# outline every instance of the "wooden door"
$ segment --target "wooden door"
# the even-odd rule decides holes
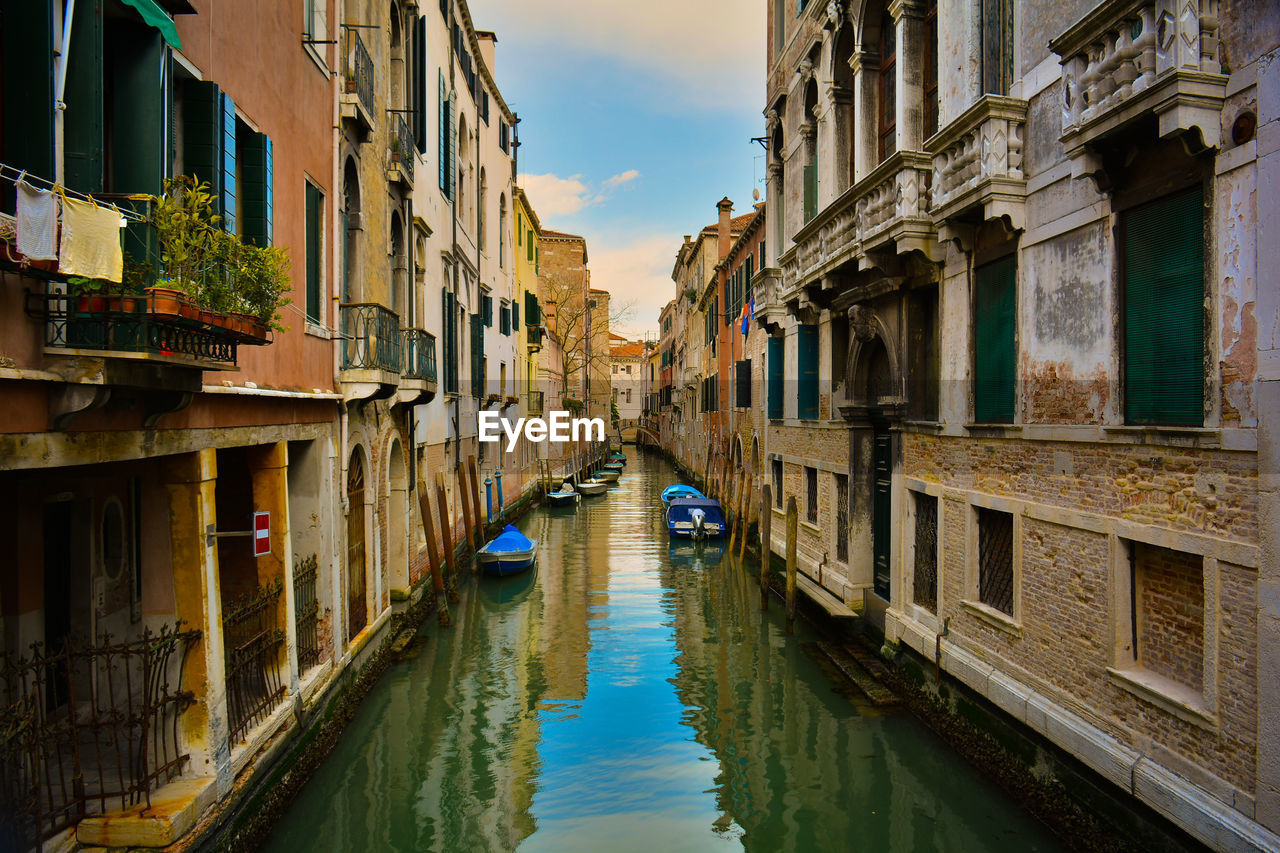
[[[365,481],[361,456],[357,453],[352,456],[348,474],[347,491],[349,507],[347,530],[348,620],[348,641],[353,638],[367,625],[365,539]]]

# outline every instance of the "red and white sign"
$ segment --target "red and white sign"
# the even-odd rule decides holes
[[[270,529],[270,512],[254,512],[253,517],[253,545],[255,557],[268,556],[271,552]]]

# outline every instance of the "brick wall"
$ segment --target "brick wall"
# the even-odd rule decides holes
[[[1139,543],[1135,544],[1134,565],[1137,576],[1138,600],[1138,661],[1143,668],[1201,692],[1203,688],[1204,625],[1203,557]]]

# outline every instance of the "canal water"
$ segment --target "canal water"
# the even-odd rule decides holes
[[[777,601],[763,614],[753,576],[715,546],[669,545],[662,518],[661,489],[677,479],[667,462],[633,450],[618,487],[575,508],[539,509],[518,526],[542,543],[535,572],[509,579],[464,580],[451,629],[438,630],[430,619],[410,658],[394,664],[370,692],[335,750],[310,780],[265,844],[268,851],[732,851],[919,851],[1060,850],[1056,839],[909,714],[879,712],[841,692],[813,659],[813,636],[803,624],[787,637]]]

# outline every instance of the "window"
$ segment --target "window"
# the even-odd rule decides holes
[[[805,467],[807,501],[806,506],[806,520],[812,524],[817,524],[819,515],[818,508],[818,480],[816,468]]]
[[[1203,425],[1204,294],[1203,275],[1204,253],[1203,196],[1200,188],[1165,198],[1122,214],[1124,284],[1125,410],[1126,422],[1196,426]]]
[[[924,53],[922,65],[923,111],[923,138],[927,139],[938,131],[939,108],[938,39],[937,2],[930,2],[924,21]]]
[[[768,340],[768,415],[770,419],[778,420],[784,417],[784,351],[785,341],[783,337],[771,336]]]
[[[527,229],[526,249],[526,260],[530,261],[534,261],[534,253],[535,249],[534,244],[533,230],[531,229]]]
[[[484,332],[485,324],[481,315],[473,314],[470,318],[471,345],[470,362],[472,378],[472,396],[480,399],[484,396],[486,364],[484,349]]]
[[[324,216],[323,193],[310,182],[305,182],[305,218],[306,240],[305,252],[306,298],[305,312],[307,319],[318,324],[321,320],[323,289],[323,230]]]
[[[500,305],[499,316],[499,330],[502,335],[511,335],[511,311],[509,304],[506,300],[502,300]]]
[[[771,462],[772,474],[772,487],[775,507],[780,509],[783,504],[783,464],[781,460],[776,458]]]
[[[491,295],[487,294],[481,294],[481,314],[483,318],[483,325],[486,327],[493,327],[493,300]]]
[[[459,373],[458,366],[461,359],[459,348],[459,308],[454,294],[447,287],[442,289],[442,306],[444,322],[442,333],[443,340],[442,349],[442,364],[444,372],[444,384],[446,393],[459,393]],[[450,280],[450,269],[445,266],[445,281]]]
[[[1008,93],[1013,80],[1013,0],[981,0],[981,53],[980,57],[983,92],[1004,95]]]
[[[912,492],[915,514],[914,547],[913,597],[915,604],[937,613],[937,532],[938,498],[921,493]]]
[[[978,555],[979,561],[978,590],[979,602],[1012,617],[1014,608],[1013,540],[1013,516],[1009,513],[977,507],[978,531]]]
[[[245,242],[260,246],[271,246],[273,241],[273,148],[271,139],[265,134],[254,132],[241,122],[237,128],[237,136],[241,141],[237,172],[237,183],[241,190],[239,199],[240,209],[240,233]]]
[[[878,152],[880,162],[896,152],[896,23],[886,11],[882,14],[880,30],[880,63],[878,85]]]
[[[1014,419],[1016,388],[1016,358],[1015,335],[1016,305],[1016,255],[1011,255],[975,269],[974,342],[975,370],[974,403],[975,421],[982,423],[1012,423]]]
[[[735,405],[739,408],[749,408],[751,404],[751,359],[744,359],[736,362],[736,396]]]
[[[847,563],[849,558],[849,499],[848,476],[844,474],[835,474],[834,478],[836,498],[836,558],[838,562]]]
[[[812,420],[819,418],[818,401],[818,347],[819,331],[817,325],[802,325],[797,328],[798,359],[797,388],[798,418]]]
[[[438,126],[439,130],[438,143],[438,179],[439,187],[447,200],[454,201],[455,197],[457,130],[454,119],[456,108],[456,98],[448,93],[443,72],[438,70]]]
[[[1132,623],[1133,663],[1144,670],[1200,693],[1204,686],[1204,559],[1200,556],[1136,542],[1130,544],[1130,584]]]

